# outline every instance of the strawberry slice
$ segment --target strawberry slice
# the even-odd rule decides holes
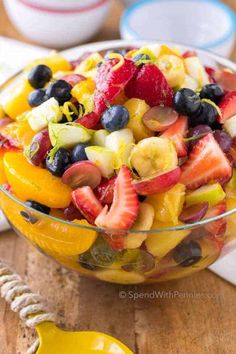
[[[111,204],[113,200],[114,194],[114,189],[116,178],[117,177],[112,177],[110,180],[103,178],[100,184],[94,191],[95,194],[99,200],[103,205],[107,204]]]
[[[162,73],[155,64],[146,64],[137,71],[134,76],[127,85],[125,89],[125,93],[128,98],[137,98],[145,100],[151,107],[161,105],[168,106],[172,107],[173,97],[173,92],[172,88],[168,85],[167,81]]]
[[[88,186],[80,188],[79,188],[72,192],[72,200],[74,204],[85,218],[87,219],[89,223],[94,224],[94,222],[97,217],[101,212],[103,208],[101,203],[99,202],[94,194],[92,189]]]
[[[180,116],[175,123],[168,128],[161,136],[162,137],[170,138],[175,146],[178,156],[179,157],[183,157],[187,155],[187,146],[185,142],[184,143],[184,138],[187,132],[188,128],[188,121],[187,117],[183,116]]]
[[[60,79],[65,81],[67,82],[73,87],[80,82],[85,80],[87,79],[83,76],[79,74],[69,74],[64,76]]]
[[[108,234],[104,233],[103,236],[107,241],[112,249],[115,250],[123,250],[125,247],[124,239],[125,235],[124,233],[115,233],[111,234],[107,233]]]
[[[91,112],[76,120],[75,122],[80,124],[89,129],[91,129],[95,128],[98,123],[99,123],[100,119],[100,115],[96,114],[95,112]]]
[[[214,76],[215,81],[222,86],[223,89],[228,92],[235,91],[236,91],[236,73],[226,69],[222,69],[224,70],[215,71]]]
[[[218,117],[219,122],[222,124],[228,119],[236,115],[236,91],[232,91],[232,92],[227,93],[220,103],[219,107],[221,111],[222,115]]]
[[[138,195],[137,195],[132,184],[132,174],[128,167],[124,166],[121,169],[115,182],[113,202],[109,211],[108,210],[108,206],[106,205],[95,221],[95,224],[100,227],[108,228],[113,229],[130,229],[137,218],[139,207]]]
[[[205,225],[205,229],[210,233],[215,236],[222,236],[225,234],[226,230],[227,223],[226,218],[220,218],[220,219],[213,221]],[[204,218],[205,219],[212,218],[220,215],[226,212],[227,208],[226,205],[226,201],[222,201],[222,202],[213,207],[209,209],[208,210]]]
[[[230,177],[232,173],[232,169],[231,165],[229,161],[214,138],[213,134],[209,133],[204,137],[199,140],[193,148],[191,152],[187,161],[181,166],[182,172],[180,182],[186,185],[188,189],[195,189],[210,182],[214,181],[218,181],[224,178]]]
[[[136,70],[137,70],[135,65],[132,61],[128,59],[124,59],[124,63],[120,67],[116,68],[115,67],[118,62],[116,58],[103,63],[98,70],[96,78],[96,88],[94,97],[95,113],[101,114],[107,107],[107,104],[111,104],[124,88],[133,76]]]
[[[216,70],[214,68],[207,66],[204,67],[206,72],[208,75],[210,83],[214,83],[216,82],[215,78]]]

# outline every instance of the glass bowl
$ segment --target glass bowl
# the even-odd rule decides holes
[[[86,226],[79,222],[70,222],[62,219],[63,213],[59,211],[49,216],[29,207],[6,190],[0,185],[0,206],[12,227],[18,234],[25,237],[38,249],[46,255],[50,256],[64,266],[78,272],[83,275],[109,282],[124,284],[153,283],[175,279],[190,275],[207,267],[232,249],[236,243],[236,194],[227,199],[227,212],[218,216],[195,223],[162,229],[142,230],[106,230],[91,226]],[[81,54],[85,50],[104,50],[108,49],[143,45],[145,42],[113,41],[82,46],[65,52],[67,58],[73,58]],[[228,67],[236,72],[236,65],[225,59],[203,51],[198,51],[201,59],[205,65]],[[179,45],[182,50],[192,49]],[[125,248],[121,249],[121,241]]]

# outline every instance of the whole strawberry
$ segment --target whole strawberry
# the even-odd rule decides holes
[[[151,107],[161,105],[168,106],[172,107],[173,95],[173,90],[168,84],[164,76],[157,66],[153,64],[146,64],[139,69],[127,85],[125,89],[125,93],[128,98],[137,98],[145,100]]]
[[[95,113],[99,114],[105,111],[105,110],[109,104],[113,103],[114,100],[125,87],[130,80],[133,76],[136,70],[136,66],[131,60],[125,59],[123,64],[117,68],[116,65],[119,61],[117,59],[113,59],[105,62],[98,70],[96,78],[96,89],[94,99]]]

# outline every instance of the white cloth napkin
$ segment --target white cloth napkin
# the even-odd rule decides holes
[[[19,70],[30,61],[34,59],[45,55],[49,50],[36,46],[30,45],[0,36],[0,84],[9,77],[13,74]],[[236,285],[236,250],[221,258],[221,259],[210,266],[210,270],[214,272],[224,279]],[[10,227],[0,210],[0,232],[5,230]]]

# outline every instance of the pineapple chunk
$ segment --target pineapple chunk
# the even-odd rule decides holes
[[[147,203],[151,204],[153,206],[155,213],[155,220],[162,222],[170,222],[174,224],[172,225],[176,225],[179,223],[178,219],[183,207],[184,202],[185,198],[185,187],[182,183],[178,183],[172,188],[168,191],[164,193],[160,193],[150,196],[146,199]]]
[[[31,109],[31,108],[28,103],[28,97],[29,95],[33,90],[28,81],[25,77],[21,76],[20,76],[10,84],[1,92],[0,99],[0,103],[5,113],[11,118],[15,120],[17,116]]]
[[[150,109],[149,105],[143,100],[136,98],[132,98],[127,101],[124,105],[127,109],[129,112],[129,122],[127,126],[128,129],[129,127],[132,131],[136,142],[138,142],[143,139],[150,137],[154,135],[154,132],[153,132],[146,127],[143,123],[142,119],[144,114]]]
[[[31,70],[34,67],[41,64],[48,66],[52,71],[54,73],[61,71],[66,72],[71,70],[71,65],[69,61],[61,55],[56,53],[53,53],[47,57],[43,58],[37,59],[33,61],[27,65],[25,71],[27,72]]]
[[[148,252],[155,256],[160,260],[162,258],[173,249],[184,239],[188,236],[191,231],[192,230],[186,229],[182,229],[184,230],[166,231],[162,231],[154,233],[150,233],[147,238],[145,242]],[[155,221],[152,227],[153,230],[157,229],[168,228],[174,227],[173,223],[164,223],[157,221]],[[182,223],[178,223],[178,226],[184,225]]]

